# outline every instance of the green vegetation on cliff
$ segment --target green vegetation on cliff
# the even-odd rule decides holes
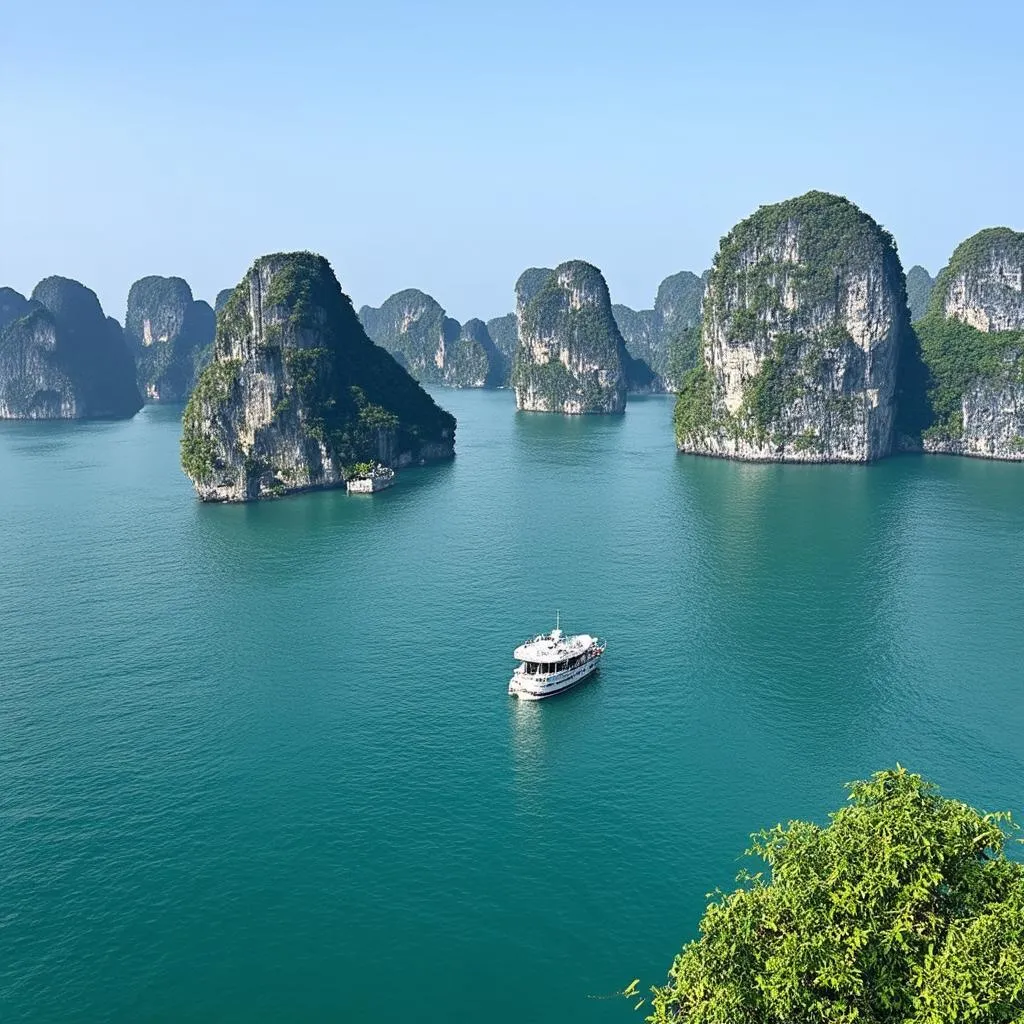
[[[952,282],[964,276],[976,275],[982,272],[994,253],[998,252],[1019,268],[1024,268],[1024,232],[1018,232],[1006,227],[996,227],[982,230],[960,243],[954,251],[946,267],[938,273],[929,301],[928,313],[943,312],[946,301]]]
[[[362,306],[359,317],[367,333],[374,342],[388,351],[421,382],[460,387],[498,387],[508,379],[508,361],[494,342],[482,320],[473,319],[462,325],[450,317],[434,298],[416,289],[406,289],[391,296],[378,308]]]
[[[740,872],[741,888],[729,894],[717,891],[700,924],[700,938],[686,945],[673,963],[666,986],[654,989],[651,1021],[657,1024],[715,1024],[789,1022],[793,1024],[1016,1024],[1024,1019],[1024,867],[1004,855],[1011,825],[1009,814],[981,812],[956,800],[942,798],[934,786],[899,767],[850,786],[849,804],[831,815],[828,827],[795,820],[755,835],[748,855],[762,859],[770,874]],[[624,994],[634,998],[636,982]]]
[[[679,328],[668,338],[666,359],[663,376],[667,386],[678,391],[685,375],[701,361],[701,328],[699,323]]]
[[[135,381],[135,368],[121,326],[115,319],[105,316],[95,292],[76,281],[54,275],[38,282],[29,301],[10,290],[5,290],[3,318],[8,321],[0,330],[0,418],[100,418],[132,416],[142,405]]]
[[[715,380],[713,372],[702,363],[685,373],[680,384],[673,417],[676,438],[698,438],[710,428],[713,418]]]
[[[213,310],[206,302],[194,300],[188,283],[180,277],[148,276],[133,283],[129,292],[125,320],[125,334],[136,360],[138,385],[143,394],[154,400],[183,401],[197,379],[197,366],[204,363],[199,353],[214,341],[216,319]]]
[[[515,313],[510,313],[500,317],[496,317],[486,322],[487,329],[496,347],[510,363],[514,357],[518,344],[518,331]]]
[[[216,448],[214,440],[203,428],[202,416],[204,409],[217,407],[228,401],[237,382],[241,361],[237,359],[228,359],[209,365],[202,374],[188,401],[183,416],[183,432],[180,444],[182,467],[190,478],[200,480],[207,479],[213,473]]]
[[[515,288],[518,302],[529,303],[534,299],[549,280],[554,272],[553,268],[533,267],[525,270],[517,280]]]
[[[272,389],[273,424],[259,426],[273,455],[273,433],[286,429],[316,440],[338,466],[377,458],[383,435],[397,452],[418,457],[424,444],[453,444],[455,419],[440,408],[388,353],[371,342],[325,258],[308,252],[268,255],[259,259],[219,313],[214,362],[203,371],[183,418],[182,465],[193,481],[206,480],[217,468],[218,438],[224,446],[236,445],[237,425],[252,415],[258,424],[261,410],[245,407],[249,385]],[[265,455],[245,451],[246,474],[259,470]],[[262,301],[254,315],[252,295],[262,288]],[[246,373],[248,383],[240,391],[234,384]],[[224,452],[226,458],[239,460],[239,452]],[[279,467],[285,477],[291,467]]]
[[[1024,234],[1000,227],[979,231],[956,247],[947,266],[940,272],[931,293],[927,312],[915,326],[928,372],[928,398],[932,420],[924,435],[935,440],[958,440],[963,434],[963,399],[974,386],[997,388],[1007,385],[1024,385],[1024,304],[1019,293],[992,272],[992,262],[997,257],[1020,269],[1024,267]],[[1011,304],[1019,309],[1017,319],[1022,328],[1002,331],[983,331],[954,316],[946,317],[946,306],[954,281],[975,294],[974,301],[995,307]]]
[[[963,435],[962,401],[966,393],[975,385],[1024,384],[1024,331],[983,332],[957,319],[947,319],[933,307],[915,326],[930,376],[928,395],[933,416],[931,424],[925,431],[925,437],[954,441]]]
[[[711,305],[718,316],[727,314],[727,297],[738,291],[735,316],[748,315],[753,319],[746,330],[755,330],[757,318],[782,312],[782,296],[778,278],[784,273],[798,303],[798,309],[788,314],[796,323],[807,318],[815,308],[835,301],[837,286],[843,276],[861,272],[873,262],[884,262],[889,273],[900,269],[892,236],[845,197],[815,190],[781,203],[763,206],[724,236],[714,260],[705,303]],[[766,255],[751,262],[751,254],[781,243],[789,234],[799,231],[799,249],[795,259],[779,260]],[[898,285],[905,296],[905,285],[901,279]],[[738,333],[744,333],[744,325],[736,324]]]
[[[678,390],[685,373],[695,365],[698,347],[695,339],[699,336],[700,306],[704,288],[702,279],[692,272],[684,271],[665,278],[659,286],[653,309],[635,310],[623,305],[613,305],[613,313],[630,355],[645,362],[669,389]]]
[[[617,367],[623,343],[611,312],[610,302],[605,305],[599,301],[586,301],[575,304],[569,302],[569,290],[592,288],[598,295],[602,290],[607,298],[607,289],[597,269],[580,261],[561,265],[558,272],[551,272],[522,308],[520,334],[535,337],[557,337],[563,345],[585,351],[589,359],[607,366]],[[562,274],[572,274],[573,279],[569,284],[563,283]]]
[[[449,349],[454,348],[460,332],[460,324],[447,316],[443,307],[431,296],[417,289],[406,289],[389,296],[379,308],[364,306],[359,310],[359,318],[368,336],[377,344],[398,358],[415,378],[425,383],[445,384],[445,364]]]
[[[508,362],[493,340],[485,323],[474,317],[462,325],[459,335],[445,359],[444,378],[446,384],[459,387],[472,387],[481,386],[491,388],[499,387],[507,381],[509,371]]]
[[[676,342],[676,374],[697,357],[713,361],[705,371],[713,376],[725,362],[733,366],[708,402],[705,372],[684,378],[675,424],[678,444],[722,454],[724,445],[743,457],[805,457],[812,451],[822,458],[871,458],[889,451],[888,416],[880,414],[886,430],[881,437],[866,425],[875,400],[867,401],[866,390],[876,391],[890,405],[904,362],[913,358],[914,340],[906,307],[905,280],[891,235],[846,198],[817,191],[812,193],[759,209],[724,236],[707,281],[700,332],[680,333]],[[864,302],[872,323],[882,325],[876,336],[854,342],[847,324],[850,298]],[[861,298],[860,280],[881,283]],[[880,351],[873,361],[865,358],[865,343]],[[753,361],[757,372],[734,370]],[[857,417],[858,401],[865,415]]]
[[[516,389],[518,407],[548,411],[621,412],[625,403],[627,376],[632,365],[612,312],[607,286],[599,269],[582,261],[568,261],[549,273],[535,267],[523,273],[516,285],[519,344],[513,364],[511,382]],[[632,366],[638,379],[645,374],[649,381],[650,371],[644,364]]]

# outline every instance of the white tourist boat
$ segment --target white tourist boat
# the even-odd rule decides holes
[[[606,645],[589,634],[565,636],[560,629],[556,617],[556,628],[548,634],[540,635],[516,648],[513,655],[520,663],[513,674],[507,692],[523,700],[539,700],[562,692],[580,683],[596,670]]]

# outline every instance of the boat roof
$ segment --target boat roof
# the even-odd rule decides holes
[[[549,634],[538,636],[516,648],[513,655],[516,660],[541,663],[556,662],[582,654],[597,642],[597,638],[587,634],[583,634],[567,637],[557,628]]]

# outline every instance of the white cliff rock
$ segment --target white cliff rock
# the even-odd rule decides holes
[[[896,388],[900,362],[912,342],[902,268],[890,235],[845,198],[813,191],[796,199],[763,208],[734,228],[722,242],[704,295],[701,340],[703,362],[686,377],[676,408],[677,444],[681,451],[759,461],[866,462],[888,455],[893,447]]]
[[[309,253],[288,253],[259,258],[219,314],[213,363],[203,372],[183,417],[182,465],[203,501],[247,501],[305,490],[343,485],[353,464],[372,460],[396,468],[453,456],[455,423],[386,351],[370,342],[325,258]]]
[[[625,410],[629,357],[613,315],[607,286],[599,270],[583,261],[570,261],[549,272],[536,268],[526,271],[517,283],[517,319],[519,343],[512,373],[517,409],[574,414],[591,413],[621,413]]]
[[[1024,234],[1005,228],[985,229],[960,244],[936,281],[927,313],[916,326],[931,377],[930,399],[933,424],[923,433],[924,451],[1019,461],[1024,460]]]

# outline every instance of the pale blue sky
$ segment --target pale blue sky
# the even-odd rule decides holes
[[[256,255],[304,247],[326,254],[358,307],[405,287],[424,288],[460,320],[509,311],[515,278],[526,267],[584,258],[603,269],[615,301],[650,306],[659,280],[671,272],[708,267],[721,235],[758,206],[816,188],[845,193],[894,233],[906,268],[920,261],[934,273],[964,236],[996,223],[1024,229],[1024,146],[1021,87],[1024,3],[866,0],[857,4],[737,2],[695,5],[671,0],[487,3],[380,0],[368,4],[213,0],[153,4],[114,0],[6,0],[0,20],[0,280],[23,291],[51,272],[79,278],[98,292],[107,312],[122,318],[129,283],[144,274],[181,274],[204,299],[237,282]]]

